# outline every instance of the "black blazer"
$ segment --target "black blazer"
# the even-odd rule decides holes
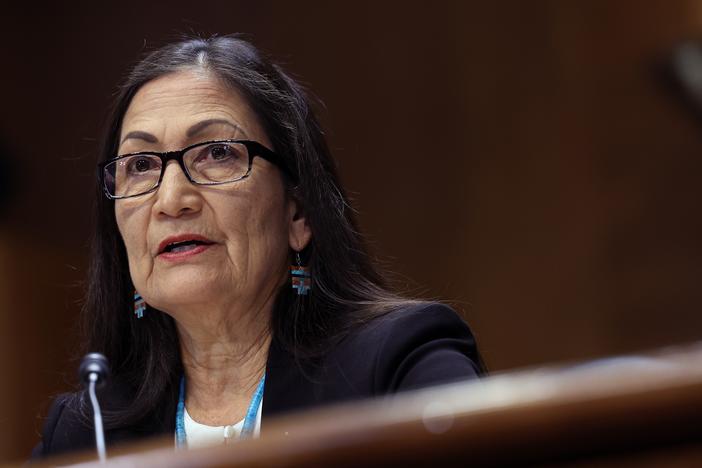
[[[475,377],[483,372],[473,336],[464,321],[449,307],[435,303],[425,303],[395,310],[360,327],[352,332],[326,355],[321,363],[303,368],[273,340],[269,351],[263,400],[261,430],[265,432],[265,420],[286,412],[350,400],[387,395],[406,390]],[[32,459],[74,450],[91,448],[95,445],[93,427],[82,419],[75,408],[80,394],[65,394],[56,398],[47,416],[41,442],[33,449]],[[137,424],[124,427],[108,428],[105,433],[107,446],[151,436],[174,433],[177,398],[177,392],[169,391],[162,405]],[[129,397],[116,381],[99,395],[102,411],[126,403]]]

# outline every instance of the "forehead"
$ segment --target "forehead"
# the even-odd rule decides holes
[[[241,129],[238,135],[221,135],[228,137],[246,138],[259,141],[265,144],[269,143],[256,115],[240,92],[206,71],[196,70],[184,70],[162,76],[147,83],[140,88],[131,101],[123,119],[120,140],[125,145],[129,145],[131,140],[123,141],[124,136],[132,132],[144,132],[152,135],[159,144],[168,145],[189,143],[188,130],[198,123],[210,119],[218,119],[225,120]],[[216,126],[208,131],[218,130]]]

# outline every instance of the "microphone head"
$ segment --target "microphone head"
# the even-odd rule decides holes
[[[98,377],[96,384],[96,386],[99,386],[105,382],[109,375],[109,367],[107,359],[105,356],[99,353],[89,353],[82,358],[79,370],[79,375],[80,379],[84,385],[88,385],[90,381],[90,374],[95,373]]]

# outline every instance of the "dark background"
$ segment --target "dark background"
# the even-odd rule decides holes
[[[204,34],[242,32],[306,83],[327,105],[321,114],[344,179],[374,252],[415,293],[451,301],[473,327],[486,360],[493,370],[592,358],[701,339],[702,224],[699,214],[702,143],[701,120],[662,77],[661,64],[680,41],[702,36],[702,1],[634,1],[348,2],[272,1],[187,2],[178,0],[160,4],[124,2],[104,6],[86,2],[3,11],[1,21],[0,212],[0,459],[22,458],[35,442],[52,394],[69,389],[75,380],[76,318],[86,269],[96,142],[110,97],[129,66],[147,49],[188,31]]]

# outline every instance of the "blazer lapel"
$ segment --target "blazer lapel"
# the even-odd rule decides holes
[[[265,431],[264,420],[294,410],[300,410],[313,405],[316,399],[312,381],[316,379],[316,368],[312,365],[298,361],[277,342],[274,337],[270,345],[266,369],[266,377],[262,409],[262,431]]]

